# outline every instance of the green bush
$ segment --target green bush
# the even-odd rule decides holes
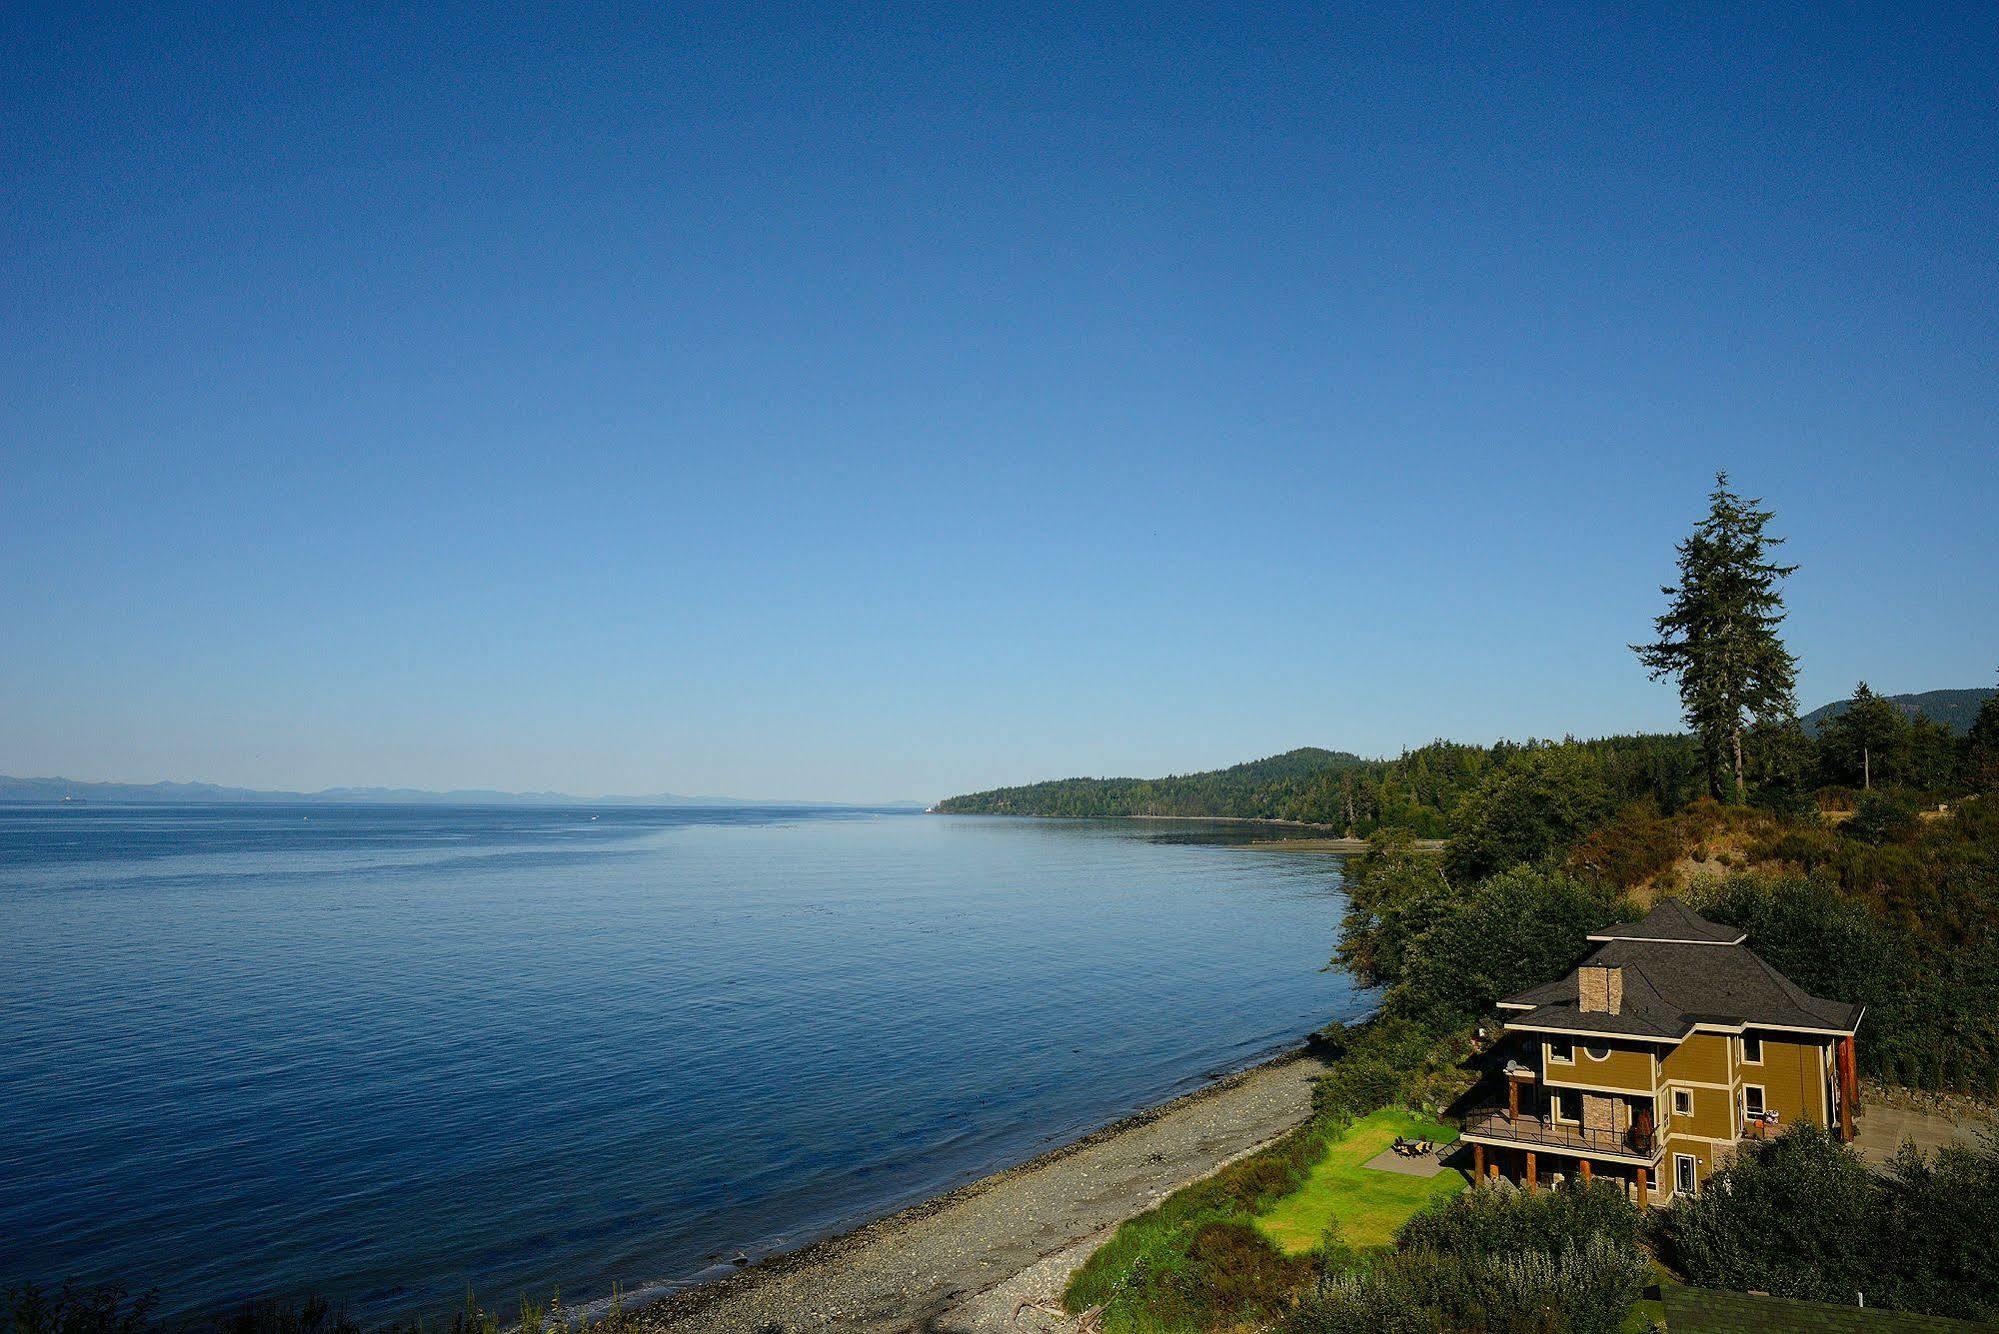
[[[1619,1189],[1603,1181],[1585,1185],[1576,1180],[1554,1190],[1526,1192],[1486,1187],[1458,1196],[1446,1205],[1412,1217],[1398,1233],[1398,1248],[1436,1250],[1463,1257],[1492,1257],[1528,1251],[1551,1256],[1600,1235],[1628,1248],[1637,1244],[1640,1216]]]
[[[1907,841],[1917,830],[1917,806],[1913,800],[1901,793],[1871,792],[1863,796],[1853,817],[1843,825],[1842,832],[1858,841],[1876,846]]]
[[[1548,1334],[1604,1334],[1617,1328],[1643,1289],[1648,1261],[1636,1245],[1638,1211],[1604,1182],[1587,1188],[1577,1183],[1549,1192],[1521,1192],[1506,1186],[1481,1186],[1407,1222],[1398,1235],[1396,1253],[1326,1275],[1286,1322],[1288,1334],[1359,1334],[1363,1331],[1544,1331]]]

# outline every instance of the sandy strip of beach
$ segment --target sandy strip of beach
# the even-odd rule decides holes
[[[1325,1068],[1315,1057],[1294,1053],[1221,1080],[1021,1165],[843,1235],[762,1262],[739,1273],[633,1312],[633,1320],[647,1330],[737,1334],[887,1334],[891,1331],[934,1331],[938,1334],[1024,1334],[1062,1327],[1029,1311],[1014,1319],[1021,1302],[1055,1302],[1072,1270],[1123,1220],[1151,1207],[1168,1194],[1301,1124],[1310,1112],[1312,1082]]]

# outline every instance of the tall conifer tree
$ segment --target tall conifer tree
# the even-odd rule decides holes
[[[1661,587],[1670,605],[1655,621],[1657,642],[1631,646],[1656,678],[1676,676],[1686,721],[1700,739],[1711,794],[1741,802],[1744,796],[1744,735],[1753,721],[1778,721],[1794,715],[1795,660],[1777,634],[1784,615],[1780,582],[1798,567],[1775,564],[1769,554],[1784,541],[1765,532],[1773,514],[1733,494],[1725,472],[1717,473],[1709,514],[1678,547],[1679,584]]]
[[[1897,707],[1873,692],[1865,681],[1859,682],[1847,707],[1824,725],[1820,742],[1836,764],[1844,765],[1847,774],[1857,767],[1864,790],[1871,790],[1873,772],[1885,772],[1907,746],[1911,729],[1909,720]]]

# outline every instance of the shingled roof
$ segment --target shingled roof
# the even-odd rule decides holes
[[[1619,924],[1589,935],[1590,941],[1635,940],[1696,944],[1737,945],[1746,940],[1746,933],[1736,928],[1714,923],[1698,915],[1676,898],[1663,900],[1639,922]]]
[[[1742,932],[1701,918],[1676,900],[1667,899],[1638,923],[1620,925],[1589,936],[1599,943],[1579,967],[1606,966],[1622,968],[1622,1000],[1617,1014],[1581,1010],[1578,971],[1500,1001],[1501,1007],[1524,1012],[1509,1019],[1509,1027],[1602,1033],[1678,1041],[1700,1024],[1853,1032],[1859,1021],[1862,1007],[1815,997],[1803,991],[1742,945]]]

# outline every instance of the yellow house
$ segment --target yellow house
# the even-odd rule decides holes
[[[1467,1114],[1464,1128],[1477,1177],[1503,1176],[1530,1187],[1573,1176],[1617,1180],[1640,1203],[1661,1203],[1680,1193],[1693,1193],[1744,1139],[1773,1135],[1797,1121],[1812,1121],[1851,1141],[1855,1077],[1853,1044],[1863,1007],[1810,996],[1744,947],[1744,933],[1706,920],[1670,898],[1638,922],[1612,927],[1589,937],[1596,947],[1569,975],[1499,1002],[1505,1020],[1503,1098]]]

